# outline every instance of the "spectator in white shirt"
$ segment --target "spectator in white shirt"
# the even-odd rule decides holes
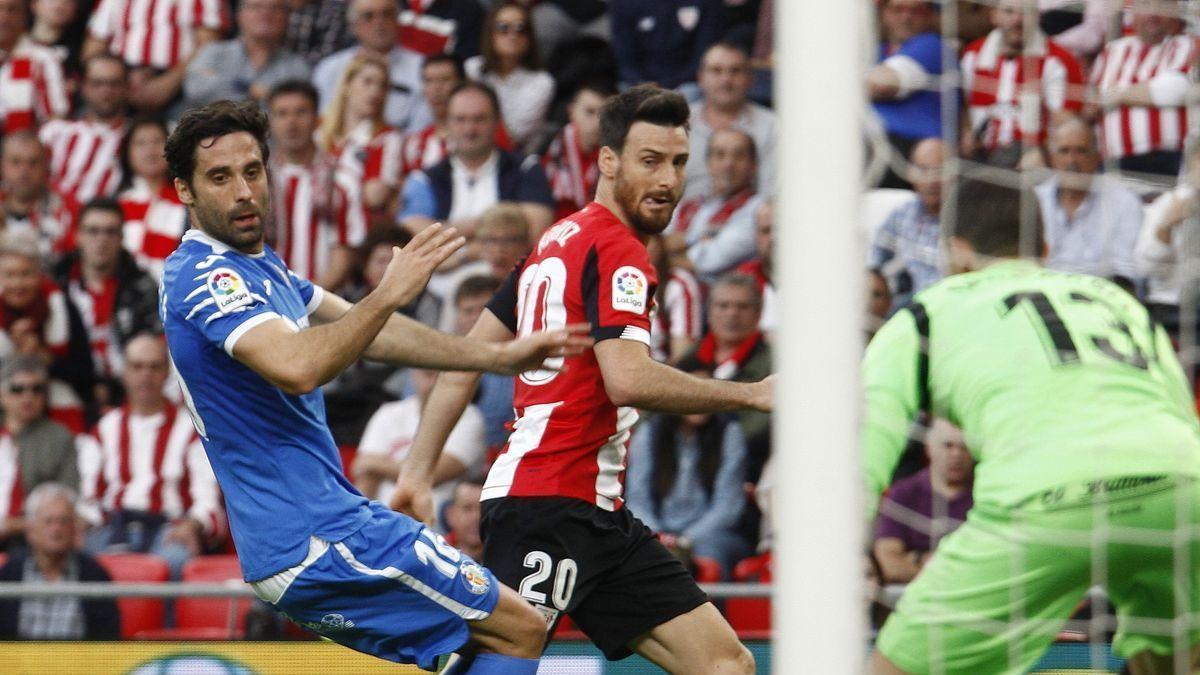
[[[1145,209],[1144,220],[1135,251],[1135,257],[1139,271],[1147,277],[1146,303],[1153,316],[1176,338],[1180,332],[1180,305],[1184,291],[1200,272],[1186,263],[1185,254],[1197,240],[1197,217],[1200,213],[1200,196],[1197,189],[1200,184],[1200,138],[1193,136],[1187,143],[1184,160],[1185,172],[1174,189],[1163,194]]]
[[[534,36],[530,10],[520,3],[509,0],[497,4],[488,15],[484,26],[480,55],[468,59],[465,64],[467,75],[472,79],[484,82],[494,89],[499,99],[502,119],[517,148],[526,149],[530,142],[537,139],[555,88],[554,80],[542,67]]]
[[[1056,174],[1035,188],[1045,228],[1045,242],[1048,252],[1045,264],[1048,268],[1109,278],[1131,290],[1140,275],[1132,256],[1141,226],[1142,205],[1138,196],[1115,179],[1097,172],[1101,162],[1093,127],[1073,116],[1056,126],[1051,132],[1048,145],[1050,163]]]
[[[381,406],[368,422],[351,469],[354,485],[368,498],[388,504],[403,461],[407,456],[415,437],[424,403],[437,377],[436,372],[411,368],[410,373],[416,395]],[[483,417],[475,406],[469,405],[449,436],[434,472],[434,503],[439,505],[451,498],[455,480],[473,471],[481,473],[486,452]]]

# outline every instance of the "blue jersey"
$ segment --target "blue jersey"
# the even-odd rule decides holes
[[[367,501],[344,476],[338,450],[327,426],[322,392],[290,396],[232,357],[235,342],[253,327],[273,319],[281,319],[298,331],[308,327],[308,315],[320,304],[323,290],[293,274],[268,246],[261,254],[244,254],[193,228],[165,264],[160,306],[170,354],[187,405],[224,495],[232,532],[246,581],[258,580],[303,561],[309,549],[310,535],[337,542],[362,527],[372,517]]]

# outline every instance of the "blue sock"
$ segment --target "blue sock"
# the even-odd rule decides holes
[[[538,668],[539,659],[526,659],[492,653],[482,653],[477,656],[466,675],[535,675]]]

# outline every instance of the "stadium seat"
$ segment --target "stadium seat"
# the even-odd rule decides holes
[[[169,578],[169,568],[167,562],[157,555],[136,553],[97,554],[96,560],[116,583],[157,583],[166,582]],[[144,631],[159,630],[163,628],[165,613],[164,600],[152,598],[117,598],[117,604],[121,620],[121,639],[129,639]]]
[[[246,615],[251,607],[251,600],[243,598],[180,598],[175,602],[176,628],[144,632],[135,636],[141,639],[164,640],[215,640],[238,639],[244,635]],[[231,555],[210,555],[194,558],[186,563],[182,572],[182,581],[203,582],[240,581],[242,577],[237,558]]]
[[[6,563],[8,558],[8,554],[3,552],[0,552],[0,567],[1,567]]]
[[[694,577],[698,583],[716,583],[721,581],[723,576],[724,571],[720,563],[714,559],[701,556],[693,556],[692,561],[695,567]]]
[[[726,617],[739,636],[744,639],[764,639],[770,637],[771,627],[771,602],[769,598],[729,598],[725,603]],[[735,567],[733,573],[734,580],[747,582],[756,581],[766,583],[771,581],[771,552],[741,561]]]

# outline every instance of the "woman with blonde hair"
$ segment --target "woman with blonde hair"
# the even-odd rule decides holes
[[[403,135],[384,121],[384,110],[389,84],[389,65],[380,57],[364,53],[355,57],[344,71],[335,94],[324,112],[322,123],[317,132],[318,145],[336,157],[334,181],[346,194],[346,211],[340,244],[358,247],[372,224],[392,221],[401,179]]]

